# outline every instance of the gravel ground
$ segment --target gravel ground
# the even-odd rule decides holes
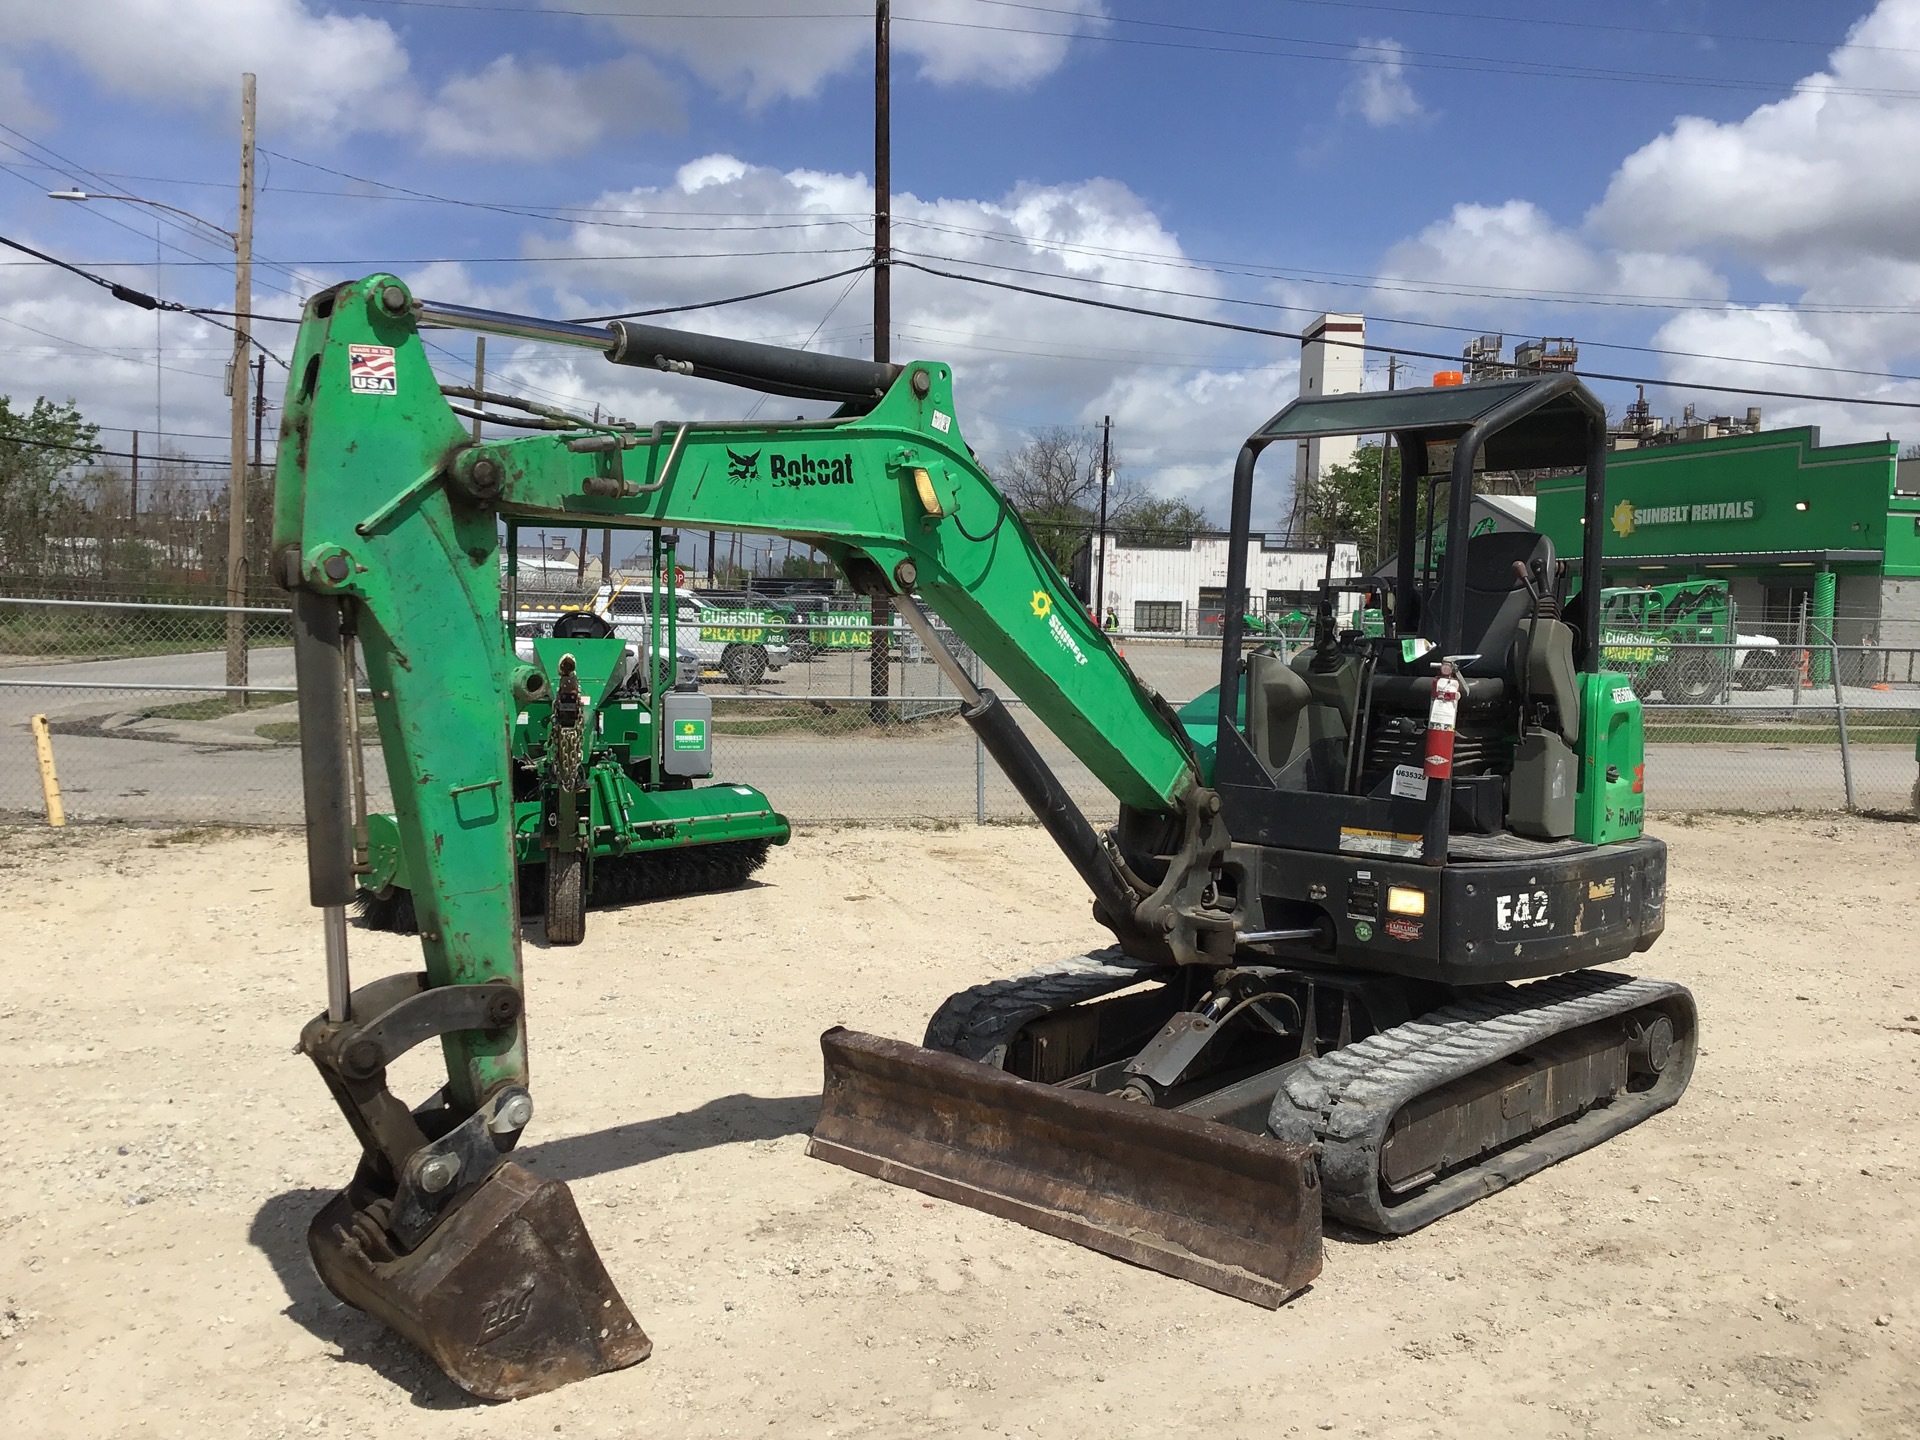
[[[1920,825],[1797,818],[1666,823],[1673,875],[1667,936],[1639,968],[1695,988],[1706,1049],[1683,1104],[1619,1139],[1402,1241],[1331,1238],[1323,1277],[1292,1305],[1271,1313],[803,1157],[819,1083],[818,1032],[836,1022],[912,1039],[948,991],[1097,943],[1078,884],[1036,829],[820,830],[799,834],[748,890],[592,916],[583,948],[526,950],[538,1114],[521,1157],[571,1184],[609,1268],[658,1348],[643,1366],[509,1407],[473,1403],[404,1344],[321,1290],[303,1257],[305,1221],[352,1169],[353,1143],[308,1062],[288,1051],[322,994],[319,937],[294,833],[0,831],[0,911],[15,938],[0,956],[0,1078],[9,1103],[9,1183],[0,1195],[0,1413],[17,1436],[958,1436],[1910,1436],[1920,1432],[1914,1275],[1920,1272],[1920,975],[1910,918],[1920,906]],[[355,934],[357,980],[414,964],[410,940]],[[429,1056],[415,1053],[396,1080],[416,1097],[435,1084]]]

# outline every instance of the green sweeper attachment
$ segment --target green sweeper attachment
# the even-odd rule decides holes
[[[672,626],[660,626],[659,650],[650,664],[641,644],[616,637],[609,622],[589,609],[562,614],[548,636],[517,641],[512,736],[514,832],[521,915],[543,915],[549,943],[578,945],[585,936],[585,910],[737,888],[765,863],[771,845],[787,843],[791,828],[759,789],[737,783],[695,784],[712,776],[713,703],[679,667]],[[355,906],[367,928],[416,933],[419,920],[394,814],[368,816],[366,871]]]

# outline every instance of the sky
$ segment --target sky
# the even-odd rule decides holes
[[[900,258],[1001,282],[1290,333],[1326,309],[1364,313],[1371,343],[1452,356],[1475,333],[1576,338],[1584,370],[1646,379],[1655,414],[1765,412],[1767,425],[1819,424],[1826,442],[1920,432],[1920,0],[1621,0],[1603,7],[1496,0],[1183,0],[895,0],[893,35],[893,243]],[[563,318],[705,301],[817,278],[862,263],[873,241],[872,5],[856,0],[0,0],[0,234],[189,305],[231,306],[241,72],[259,76],[255,310],[284,317],[325,284],[388,269],[431,298]],[[1039,426],[1113,424],[1114,448],[1133,482],[1224,516],[1233,457],[1246,434],[1298,393],[1297,342],[1092,308],[896,268],[892,356],[950,362],[966,440],[991,460]],[[181,457],[225,456],[227,336],[208,321],[139,311],[76,278],[10,252],[0,262],[0,395],[74,401],[117,451],[135,428]],[[610,366],[589,353],[491,342],[492,384],[645,422],[809,409],[725,387]],[[672,320],[688,328],[855,355],[872,347],[870,282],[861,274]],[[1288,460],[1276,454],[1262,468],[1255,527],[1280,528]],[[472,337],[439,333],[432,355],[448,381],[471,379]],[[295,327],[263,323],[270,397],[282,390]],[[68,188],[162,203],[200,220],[129,201],[49,199]],[[1632,383],[1591,381],[1614,412],[1635,398]],[[1410,357],[1400,383],[1422,383],[1446,362]],[[1797,392],[1839,401],[1706,391],[1705,384]],[[1385,385],[1387,354],[1368,356],[1368,385]]]

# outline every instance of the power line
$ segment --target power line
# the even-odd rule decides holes
[[[948,29],[1060,39],[1073,42],[1351,64],[1613,83],[1774,92],[1795,88],[1770,79],[1607,69],[1444,51],[1420,51],[1312,39],[1308,37],[1107,16],[1096,17],[1119,23],[1185,32],[1225,41],[1254,41],[1296,49],[1251,49],[1244,43],[1216,44],[1073,29],[1044,29],[899,14],[900,23]],[[808,20],[870,19],[868,11],[773,12],[656,12],[550,5],[482,4],[469,0],[358,0],[363,4],[407,8],[596,19],[790,22]],[[1829,84],[1818,87],[1821,94],[1920,101],[1920,91]],[[1012,8],[1079,19],[1097,18],[1082,12],[1042,6],[1008,4]]]
[[[1252,261],[1222,260],[1053,240],[1009,231],[909,218],[895,222],[909,227],[1063,254],[1150,264],[1175,269],[1259,279],[1286,279],[1340,287],[1552,304],[1572,304],[1634,308],[1669,309],[1713,303],[1731,306],[1752,305],[1773,302],[1732,299],[1708,301],[1696,296],[1665,296],[1641,293],[1566,290],[1532,291],[1486,284],[1470,288],[1414,277],[1381,277],[1352,272],[1316,271]],[[1824,305],[1799,307],[1811,313],[1868,314],[1920,314],[1920,306]],[[963,263],[990,264],[984,261],[959,261],[958,257],[937,257]]]
[[[720,299],[642,310],[584,317],[570,323],[582,324],[656,316],[731,305],[793,291],[849,276],[855,276],[872,268],[872,261],[795,283]]]
[[[895,264],[941,278],[1080,305],[1204,327],[1300,342],[1306,338],[1299,332],[1286,331],[1222,320],[1198,317],[1074,295],[940,269],[916,261],[895,258]],[[1749,386],[1736,386],[1579,370],[1572,372],[1588,379],[1679,389],[1822,402],[1920,410],[1920,400],[1900,400],[1793,392]],[[1342,340],[1325,335],[1323,343],[1370,351],[1457,363],[1459,357],[1450,353],[1418,351],[1406,347]]]
[[[977,260],[954,260],[949,257],[901,251],[918,258],[970,265],[1010,273],[1025,274],[1150,294],[1310,315],[1318,312],[1312,307],[1183,291],[1128,282],[1077,276],[1059,277],[1047,271]],[[1583,342],[1592,347],[1677,358],[1763,366],[1904,381],[1920,381],[1920,376],[1793,361],[1778,361],[1695,352],[1595,340]],[[1456,325],[1374,314],[1377,323],[1474,335],[1489,333],[1489,327]],[[1727,308],[1713,313],[1744,313],[1727,301]],[[1394,353],[1414,353],[1395,349]]]
[[[662,225],[571,216],[559,212],[572,209],[587,210],[591,207],[548,206],[542,207],[503,202],[492,202],[440,195],[342,171],[282,153],[262,149],[262,153],[342,178],[394,192],[390,197],[420,203],[434,203],[579,226],[643,230],[713,232],[806,229],[825,223],[844,225],[857,230],[862,227],[846,212],[730,212],[720,218],[763,219],[779,215],[784,223],[761,225]],[[715,212],[670,212],[681,217],[710,214]],[[312,192],[327,194],[346,194],[351,192]]]

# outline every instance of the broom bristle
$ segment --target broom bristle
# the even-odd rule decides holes
[[[588,898],[589,908],[602,908],[736,888],[765,864],[770,848],[770,839],[728,842],[599,858],[593,864],[593,885]],[[410,890],[393,885],[383,897],[363,888],[354,899],[355,914],[363,928],[399,933],[417,933],[418,921]],[[544,912],[544,867],[538,863],[522,866],[520,877],[521,914],[529,917]]]
[[[390,886],[384,897],[363,887],[358,890],[353,905],[356,917],[363,928],[400,933],[417,933],[418,925],[412,894],[404,887]]]

